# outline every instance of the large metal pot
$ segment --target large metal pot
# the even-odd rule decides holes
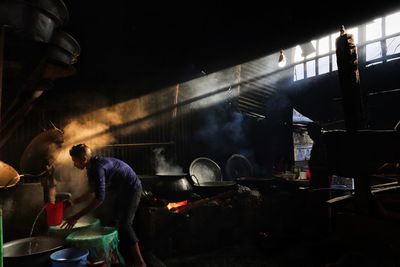
[[[236,189],[238,184],[234,181],[217,181],[215,182],[204,182],[200,184],[194,184],[193,187],[193,191],[203,197],[208,197],[220,194],[221,193]]]
[[[9,165],[1,161],[0,162],[0,188],[6,188],[11,187],[15,185],[19,182],[20,178],[20,176],[14,168],[13,168]]]
[[[222,181],[222,173],[220,168],[217,163],[210,159],[205,157],[201,157],[194,160],[191,164],[189,168],[191,179],[193,183],[193,191],[198,194],[204,197],[207,197],[235,189],[237,187],[237,183],[234,181]]]
[[[174,174],[158,173],[156,175],[158,181],[154,184],[153,191],[158,198],[164,199],[170,202],[176,202],[186,200],[191,196],[192,190],[192,186],[187,179],[188,175],[187,173]]]
[[[45,43],[49,42],[55,30],[61,27],[68,19],[68,11],[64,3],[60,0],[53,1],[45,0],[37,0],[33,1],[0,1],[0,24],[9,26],[14,34],[22,39],[32,40]]]
[[[70,65],[75,64],[80,53],[80,47],[78,43],[72,36],[65,32],[59,30],[53,37],[51,41],[51,46],[49,50],[49,56],[52,60],[65,65]]]
[[[14,240],[6,243],[3,245],[4,255],[4,260],[5,266],[10,267],[16,267],[25,266],[36,267],[49,266],[50,262],[49,255],[58,249],[63,247],[65,242],[63,239],[45,236],[39,236],[35,237],[32,237]]]

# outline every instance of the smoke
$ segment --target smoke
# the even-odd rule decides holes
[[[239,148],[239,144],[240,145],[246,142],[245,133],[244,134],[243,123],[244,119],[243,114],[239,112],[234,112],[228,115],[224,110],[218,109],[212,112],[208,110],[206,119],[203,124],[195,134],[195,139],[199,141],[208,143],[215,153],[219,154],[220,153],[229,150],[233,148]],[[234,153],[236,153],[239,151],[235,150]],[[222,114],[226,114],[225,116]]]
[[[115,138],[108,130],[110,126],[121,123],[121,117],[118,112],[105,110],[100,110],[95,113],[87,114],[69,121],[63,129],[64,137],[64,142],[61,150],[54,165],[55,171],[54,175],[60,182],[57,186],[59,191],[64,191],[71,192],[76,196],[78,196],[87,190],[87,185],[86,172],[75,168],[69,154],[69,149],[74,145],[80,143],[84,143],[94,150],[114,142]]]
[[[242,126],[243,120],[243,114],[238,112],[234,112],[230,118],[222,128],[223,131],[230,134],[231,135],[231,139],[236,142],[240,142],[244,141],[244,134]]]
[[[183,172],[183,168],[177,165],[175,165],[171,162],[166,159],[164,152],[165,152],[164,148],[157,148],[153,150],[155,158],[155,169],[157,174],[179,174]]]

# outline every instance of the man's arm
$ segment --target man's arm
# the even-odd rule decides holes
[[[93,211],[99,206],[101,205],[103,201],[101,201],[95,198],[93,198],[91,202],[84,208],[77,213],[65,219],[65,221],[61,226],[61,228],[70,229],[72,229],[79,219],[85,215]]]
[[[91,198],[93,197],[93,193],[89,191],[85,193],[84,194],[77,198],[72,200],[72,204],[78,204],[90,199]]]

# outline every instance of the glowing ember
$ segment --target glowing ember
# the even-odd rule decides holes
[[[177,208],[182,206],[187,205],[188,201],[186,200],[179,202],[172,202],[167,205],[168,210],[170,210],[174,208]]]

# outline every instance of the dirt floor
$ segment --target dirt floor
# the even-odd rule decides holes
[[[380,243],[370,238],[363,240],[359,240],[352,242],[346,242],[337,239],[333,236],[322,240],[273,240],[233,245],[198,254],[173,256],[161,260],[155,255],[150,253],[146,253],[146,258],[149,267],[395,267],[400,266],[400,251],[398,247]]]

